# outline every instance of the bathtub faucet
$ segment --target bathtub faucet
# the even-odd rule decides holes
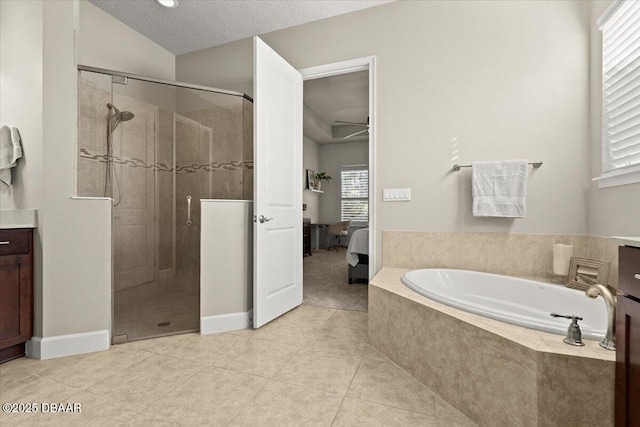
[[[607,311],[608,323],[606,335],[600,343],[600,346],[608,350],[616,350],[615,333],[615,323],[617,302],[616,298],[607,288],[607,287],[600,284],[594,284],[586,292],[587,296],[594,299],[601,295],[606,305]]]

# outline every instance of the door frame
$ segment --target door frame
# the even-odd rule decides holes
[[[376,177],[376,89],[376,56],[368,56],[366,57],[358,58],[301,69],[297,69],[301,74],[304,81],[363,71],[369,71],[369,116],[370,118],[368,155],[369,167],[369,258],[369,280],[375,275],[377,263],[376,242],[377,242],[376,213],[377,202],[376,193],[377,182]]]

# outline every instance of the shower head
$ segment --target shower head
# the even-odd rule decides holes
[[[128,121],[134,118],[134,113],[127,111],[121,111],[111,103],[107,103],[107,106],[110,110],[114,109],[114,115],[109,117],[108,122],[109,123],[108,132],[110,135],[116,129],[120,122]]]
[[[128,121],[134,118],[134,114],[132,112],[126,111],[124,111],[120,113],[120,121]]]
[[[115,114],[115,119],[119,122],[124,121],[128,121],[134,118],[134,114],[132,112],[126,111],[121,111],[111,103],[107,103],[107,107],[114,110]]]

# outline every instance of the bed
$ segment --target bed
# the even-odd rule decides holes
[[[369,245],[369,228],[364,228],[355,231],[351,236],[345,257],[348,264],[348,283],[351,284],[355,282],[363,282],[368,283]]]

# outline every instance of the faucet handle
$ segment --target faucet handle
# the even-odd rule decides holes
[[[565,315],[554,313],[549,314],[553,317],[556,318],[561,317],[559,318],[564,318],[569,319],[573,321],[582,321],[583,319],[584,318],[574,315]]]
[[[551,316],[556,318],[560,317],[572,320],[568,328],[566,336],[563,341],[567,344],[575,346],[583,346],[585,345],[581,338],[581,331],[577,321],[584,319],[580,317],[573,315],[563,315],[555,313],[550,313]]]

